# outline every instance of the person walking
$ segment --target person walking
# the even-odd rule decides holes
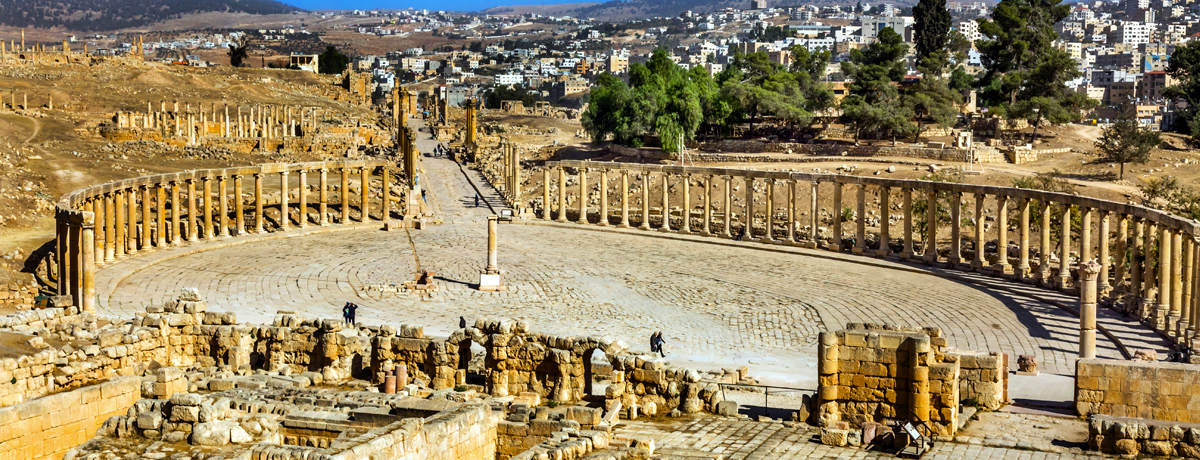
[[[658,344],[657,339],[657,332],[655,332],[651,334],[650,341],[650,349],[652,353],[658,353],[658,349],[657,348]]]
[[[665,352],[663,348],[665,342],[661,330],[655,334],[656,350],[660,355],[661,357],[665,357]]]
[[[355,317],[356,315],[356,311],[358,307],[355,303],[349,303],[348,310],[347,323],[351,325],[355,325],[356,321]]]
[[[342,314],[343,322],[345,323],[349,323],[349,319],[350,315],[349,310],[351,303],[347,301],[343,307]]]
[[[460,316],[460,321],[459,325],[460,329],[464,329],[467,327],[467,323],[464,316]]]
[[[480,195],[477,193],[474,198],[474,207],[479,207]]]

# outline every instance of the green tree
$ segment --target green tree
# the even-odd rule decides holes
[[[350,58],[344,54],[338,51],[334,45],[328,45],[325,52],[320,55],[318,59],[319,67],[319,72],[323,74],[339,74],[345,71],[349,64]]]
[[[986,71],[979,83],[983,91],[980,96],[986,106],[998,105],[1004,103],[1015,104],[1028,79],[1028,73],[1044,59],[1053,48],[1052,43],[1058,36],[1053,25],[1069,16],[1070,5],[1060,4],[1061,0],[1001,0],[992,11],[991,19],[978,19],[980,32],[986,38],[976,41],[975,45],[981,54],[981,60]],[[1060,79],[1065,82],[1071,78]],[[1031,91],[1035,95],[1041,95]]]
[[[1120,173],[1119,177],[1122,181],[1126,163],[1134,163],[1143,164],[1148,161],[1153,150],[1161,144],[1160,134],[1140,125],[1136,117],[1133,106],[1126,104],[1122,109],[1114,123],[1104,129],[1102,135],[1094,144],[1095,149],[1094,154],[1098,155],[1101,160],[1120,164]]]
[[[945,0],[919,0],[913,11],[915,21],[913,25],[913,38],[919,69],[926,74],[940,74],[942,70],[948,63],[949,55],[946,50],[952,19]]]
[[[813,78],[818,79],[824,76],[826,67],[830,60],[830,52],[826,50],[811,52],[805,47],[800,45],[793,45],[790,49],[792,62],[791,67],[791,72],[805,72]]]
[[[1176,124],[1172,127],[1176,132],[1191,134],[1193,144],[1200,144],[1200,117],[1197,117],[1200,100],[1200,41],[1190,41],[1187,43],[1176,47],[1167,68],[1167,73],[1175,79],[1178,83],[1167,88],[1165,94],[1170,99],[1187,102],[1184,104],[1177,104],[1176,111]]]
[[[909,47],[904,43],[902,37],[890,28],[884,28],[878,35],[878,40],[864,48],[852,50],[850,54],[850,60],[841,63],[843,73],[852,81],[848,86],[850,93],[864,96],[867,103],[872,103],[883,86],[890,86],[892,82],[899,82],[905,76],[905,64],[903,60]]]
[[[948,81],[939,77],[928,74],[906,92],[905,102],[913,113],[916,126],[915,142],[920,142],[920,137],[922,121],[928,119],[943,128],[951,127],[957,116],[957,106],[962,100],[961,94],[950,88]]]
[[[243,40],[244,41],[239,41],[231,42],[228,49],[228,55],[230,59],[230,65],[233,67],[241,67],[244,61],[248,56],[248,42]]]

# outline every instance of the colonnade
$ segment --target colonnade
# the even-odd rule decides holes
[[[903,260],[989,274],[1072,292],[1078,288],[1078,263],[1097,260],[1099,290],[1106,301],[1180,343],[1200,336],[1200,227],[1195,222],[1149,208],[1074,195],[1025,189],[837,175],[580,161],[547,162],[543,173],[541,220],[626,227],[810,247],[875,257]],[[589,177],[599,181],[599,192],[589,189]],[[577,186],[568,187],[567,175],[577,176]],[[640,190],[631,195],[630,183],[640,181]],[[826,224],[831,235],[823,238],[820,231]],[[878,216],[878,224],[868,225],[870,215]],[[821,207],[822,200],[833,203],[828,211]],[[743,204],[736,205],[740,185]],[[651,196],[655,186],[662,192]]]
[[[86,311],[95,311],[94,269],[146,252],[202,241],[336,224],[350,224],[392,219],[393,213],[391,202],[392,164],[383,160],[358,160],[286,164],[268,164],[252,167],[192,171],[136,178],[109,183],[73,192],[59,201],[56,211],[56,271],[58,295],[71,295],[75,305]],[[373,186],[383,190],[376,198],[369,193]],[[359,180],[357,194],[351,188],[351,178]],[[274,191],[266,183],[269,179],[276,186]]]
[[[146,112],[118,111],[116,117],[117,128],[134,128],[160,131],[167,137],[187,138],[189,145],[194,145],[198,137],[284,139],[303,135],[316,127],[317,107],[263,105],[235,106],[224,105],[219,107],[214,103],[198,103],[195,108],[188,102],[181,110],[180,101],[173,101],[169,106],[167,101],[160,101],[157,108],[153,102],[147,102]]]

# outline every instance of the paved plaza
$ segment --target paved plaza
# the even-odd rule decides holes
[[[102,312],[127,317],[142,309],[175,298],[183,287],[198,287],[213,310],[237,312],[240,321],[266,323],[281,309],[307,316],[337,318],[345,301],[359,303],[358,319],[366,324],[401,323],[425,326],[427,334],[446,335],[458,326],[458,317],[529,320],[534,330],[551,334],[610,336],[646,352],[651,332],[664,331],[668,356],[675,363],[708,369],[750,366],[751,374],[771,383],[815,389],[817,333],[842,328],[848,321],[943,327],[953,348],[1037,355],[1044,373],[1072,374],[1079,326],[1075,315],[1050,303],[1070,304],[1073,299],[1062,294],[986,278],[805,249],[625,230],[600,231],[574,224],[501,225],[500,261],[509,291],[487,294],[473,289],[485,261],[487,206],[473,206],[476,186],[494,206],[502,205],[474,173],[440,157],[423,159],[424,179],[434,207],[447,222],[424,230],[384,232],[376,225],[340,231],[295,231],[297,237],[229,240],[224,247],[205,251],[207,243],[168,249],[108,266],[98,275]],[[411,280],[419,259],[421,268],[435,271],[442,290],[430,296],[395,291],[389,288]],[[1106,316],[1100,320],[1130,340],[1156,342],[1151,332]],[[1118,345],[1102,335],[1098,353],[1105,357],[1122,358]]]

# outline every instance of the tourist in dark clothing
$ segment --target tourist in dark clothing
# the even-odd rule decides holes
[[[459,325],[460,329],[464,329],[467,327],[467,323],[464,316],[460,316],[460,321]]]
[[[352,325],[356,324],[356,320],[355,320],[357,305],[353,303],[349,303],[347,308],[348,312],[347,321],[348,324]]]

